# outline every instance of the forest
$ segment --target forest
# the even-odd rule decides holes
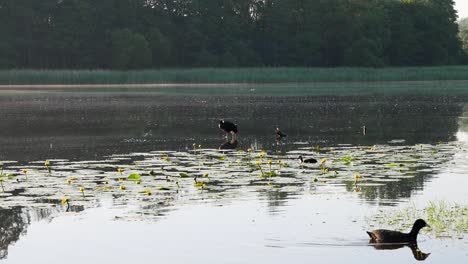
[[[467,63],[467,54],[463,47],[453,0],[98,0],[0,0],[0,69],[144,69],[204,67],[256,67],[261,66],[280,67],[330,67],[349,66],[370,67],[451,65]]]

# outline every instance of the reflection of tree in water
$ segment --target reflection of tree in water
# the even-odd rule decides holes
[[[289,199],[289,194],[288,192],[284,192],[277,189],[266,189],[264,190],[260,190],[259,193],[261,198],[264,198],[267,202],[268,211],[273,214],[277,213],[279,208],[284,207],[287,202]]]
[[[25,211],[24,208],[18,207],[8,209],[0,209],[0,259],[6,258],[8,254],[8,249],[9,245],[19,240],[20,235],[26,233],[26,228],[30,223],[30,218]]]
[[[415,190],[422,190],[425,182],[429,181],[435,173],[425,172],[419,172],[413,176],[415,177],[400,179],[396,181],[385,182],[383,186],[359,186],[359,182],[357,185],[353,182],[346,182],[346,189],[349,191],[354,191],[357,187],[367,201],[388,200],[385,202],[395,201],[401,198],[409,198]]]
[[[59,211],[63,211],[63,208],[58,207],[42,208],[34,208],[14,207],[9,209],[0,208],[0,259],[6,258],[8,254],[8,247],[18,241],[21,235],[25,235],[28,226],[34,221],[50,218],[55,213]],[[84,206],[75,206],[70,208],[73,211],[82,211]]]
[[[458,121],[458,125],[459,127],[458,131],[464,133],[468,134],[468,106],[466,106],[463,108],[463,112]]]

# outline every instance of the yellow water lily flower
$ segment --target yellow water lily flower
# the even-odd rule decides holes
[[[272,165],[272,160],[269,160],[267,161],[268,165]]]
[[[79,190],[82,192],[84,192],[85,188],[84,187],[80,187]]]
[[[28,171],[28,169],[22,169],[22,171],[25,175]]]
[[[322,160],[321,158],[321,164],[325,164],[323,163],[327,162],[327,158],[323,158]]]
[[[44,164],[46,167],[50,166],[50,161],[46,160],[44,163]]]
[[[120,187],[121,190],[126,190],[126,186],[122,185]]]
[[[203,188],[206,184],[203,182],[197,182],[193,185],[196,187]]]
[[[363,177],[359,174],[355,174],[354,176],[356,180],[359,179],[360,179]]]
[[[260,166],[261,162],[262,161],[257,160],[256,162],[255,160],[255,165]]]
[[[121,173],[125,170],[123,168],[119,168],[116,170],[120,173]]]
[[[252,148],[248,148],[247,151],[248,152],[252,152],[253,151]]]
[[[68,199],[65,197],[63,197],[61,201],[62,205],[66,205],[68,203]]]
[[[150,190],[145,190],[145,194],[149,196],[152,194]]]

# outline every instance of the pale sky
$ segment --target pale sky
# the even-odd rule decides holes
[[[458,16],[459,18],[460,19],[468,17],[468,0],[455,0],[455,6],[458,12]]]

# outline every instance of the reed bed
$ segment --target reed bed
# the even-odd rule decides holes
[[[442,66],[438,67],[412,67],[390,68],[302,68],[287,67],[267,68],[208,68],[144,70],[132,71],[90,70],[0,70],[0,85],[50,84],[149,84],[172,83],[287,83],[322,82],[378,82],[401,81],[428,81],[451,80],[468,80],[468,66]]]

